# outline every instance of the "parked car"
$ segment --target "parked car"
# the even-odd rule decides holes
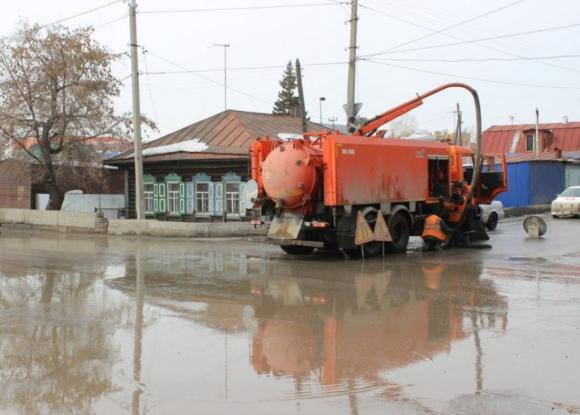
[[[481,214],[481,219],[487,229],[492,230],[496,230],[499,220],[504,218],[505,214],[504,209],[502,202],[498,201],[494,201],[490,204],[480,204]]]
[[[557,218],[567,216],[575,216],[580,215],[580,186],[570,186],[560,194],[557,197],[551,204],[551,213],[554,218]]]

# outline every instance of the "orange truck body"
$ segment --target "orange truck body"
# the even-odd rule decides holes
[[[403,201],[424,201],[430,199],[428,182],[427,165],[429,157],[437,156],[444,157],[448,156],[450,147],[444,143],[396,139],[381,139],[374,137],[340,136],[327,136],[324,141],[323,153],[324,167],[324,204],[330,206],[371,204],[382,201],[398,202]]]
[[[450,198],[452,184],[456,182],[470,183],[475,175],[477,181],[472,201],[473,206],[483,203],[490,203],[500,193],[507,190],[507,177],[504,155],[483,156],[481,160],[475,160],[475,151],[468,147],[453,145],[449,142],[384,138],[375,132],[382,125],[422,104],[422,99],[448,87],[460,86],[470,90],[476,96],[475,91],[462,84],[448,84],[431,91],[380,115],[349,135],[328,131],[304,134],[303,138],[287,141],[265,137],[257,139],[251,147],[252,179],[256,182],[257,192],[255,216],[267,214],[274,217],[268,234],[272,241],[280,244],[286,252],[305,253],[314,248],[329,248],[348,249],[355,248],[356,217],[360,212],[371,224],[382,214],[393,237],[389,244],[391,252],[404,252],[410,235],[421,235],[423,219],[430,214],[442,214],[443,201]],[[502,171],[492,171],[498,157]],[[479,165],[479,173],[473,170]]]

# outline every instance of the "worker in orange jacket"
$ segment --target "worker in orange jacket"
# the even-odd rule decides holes
[[[453,225],[457,224],[460,220],[466,205],[468,195],[471,189],[471,186],[464,182],[458,182],[453,184],[452,189],[451,197],[449,201],[444,203],[444,207],[449,211],[448,219],[449,223]]]
[[[453,230],[438,216],[434,214],[427,217],[425,221],[422,234],[422,238],[428,250],[438,250],[445,244],[448,242],[449,235]]]
[[[452,185],[452,193],[449,201],[444,203],[444,207],[448,215],[447,220],[450,226],[455,230],[448,245],[458,245],[462,246],[469,245],[472,238],[475,237],[479,240],[485,240],[489,239],[481,223],[480,219],[477,215],[477,210],[473,199],[467,207],[467,200],[472,187],[464,182],[457,182]],[[459,230],[458,228],[459,222],[465,213],[465,220]],[[468,210],[466,214],[464,210]]]

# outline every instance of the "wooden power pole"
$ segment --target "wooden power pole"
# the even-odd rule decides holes
[[[136,26],[136,9],[137,7],[136,0],[129,0],[129,6],[130,28],[130,53],[131,59],[132,81],[133,120],[134,136],[135,189],[135,199],[137,219],[145,219],[145,214],[144,190],[143,177],[142,144],[141,129],[140,95],[139,84],[138,53],[137,33]]]
[[[349,49],[348,72],[347,97],[347,102],[345,106],[347,117],[347,125],[350,132],[354,131],[356,127],[355,124],[356,118],[360,105],[355,105],[355,91],[356,71],[357,49],[357,34],[358,12],[358,0],[351,0],[350,38]]]
[[[299,110],[301,119],[302,131],[304,134],[307,130],[307,126],[305,106],[305,100],[304,96],[302,80],[301,67],[299,59],[296,59],[296,68],[297,84],[299,99]]]

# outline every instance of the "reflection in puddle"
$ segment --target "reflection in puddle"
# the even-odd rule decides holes
[[[201,260],[188,263],[181,261],[172,263],[166,258],[164,265],[154,264],[145,271],[146,302],[172,311],[172,315],[224,333],[224,368],[228,365],[228,334],[248,333],[251,337],[248,357],[256,374],[276,379],[291,379],[295,390],[283,394],[288,400],[345,395],[350,395],[379,389],[394,397],[401,387],[388,380],[388,371],[434,358],[450,351],[452,343],[473,336],[477,351],[473,390],[478,393],[483,387],[482,345],[479,336],[479,330],[495,330],[503,334],[507,325],[507,300],[498,294],[490,281],[480,279],[480,269],[476,266],[466,267],[440,263],[388,264],[370,263],[363,269],[356,263],[327,263],[323,269],[313,270],[311,264],[303,262],[250,262],[232,255],[207,255]],[[107,282],[109,286],[134,295],[135,281],[130,277]],[[224,371],[224,384],[227,385],[227,371]],[[244,273],[240,272],[240,263],[244,263]],[[227,400],[227,386],[223,395]]]
[[[315,372],[323,385],[332,385],[355,379],[374,382],[380,379],[382,374],[392,369],[406,366],[423,359],[431,359],[439,353],[449,351],[451,343],[475,333],[476,344],[480,328],[505,330],[507,322],[507,306],[505,298],[497,294],[489,281],[480,281],[477,268],[469,276],[463,268],[444,265],[419,264],[414,266],[394,267],[384,270],[358,272],[351,278],[319,280],[272,276],[259,283],[254,282],[250,291],[257,297],[254,314],[257,321],[257,329],[252,338],[252,363],[257,373],[299,378],[310,377]],[[477,387],[481,388],[481,369]]]
[[[389,261],[385,263],[369,261],[363,269],[357,262],[276,261],[263,257],[226,252],[149,252],[140,249],[112,257],[97,253],[82,262],[69,261],[63,264],[52,258],[39,259],[32,272],[25,260],[19,269],[11,264],[12,275],[0,274],[0,410],[28,413],[98,413],[127,412],[181,413],[204,403],[209,411],[217,405],[235,402],[301,402],[305,411],[321,411],[317,398],[334,399],[345,403],[353,414],[359,410],[361,395],[370,394],[381,402],[396,401],[407,387],[390,379],[391,371],[434,360],[440,355],[450,352],[455,342],[472,340],[476,347],[476,363],[468,362],[462,370],[473,373],[473,392],[481,391],[485,383],[481,330],[494,330],[501,336],[507,328],[507,299],[498,294],[490,280],[480,278],[481,270],[477,265],[464,266],[442,263]],[[38,267],[50,270],[39,274]]]

